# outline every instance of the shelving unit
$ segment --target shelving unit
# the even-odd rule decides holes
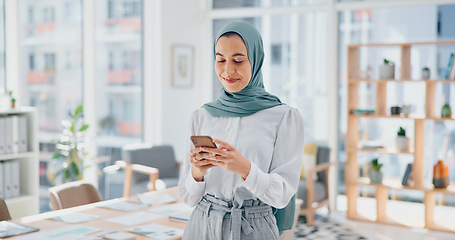
[[[31,107],[23,107],[17,110],[0,111],[0,116],[23,115],[26,117],[27,123],[27,141],[28,139],[27,147],[28,151],[23,153],[3,155],[0,155],[0,161],[8,161],[15,160],[19,161],[20,181],[20,196],[15,198],[5,199],[9,211],[12,218],[14,219],[39,213],[39,160],[38,156],[39,152],[39,145],[37,136],[38,130],[38,121],[36,108]]]
[[[455,224],[446,224],[435,216],[435,193],[450,194],[455,194],[455,184],[451,184],[447,189],[436,189],[430,184],[424,182],[424,120],[438,121],[455,120],[455,118],[442,118],[436,114],[435,108],[436,88],[436,83],[451,83],[455,81],[446,79],[426,80],[411,80],[411,47],[418,45],[429,45],[448,44],[455,45],[455,41],[440,42],[409,43],[397,44],[360,44],[348,46],[348,92],[347,107],[348,113],[347,117],[346,152],[347,156],[346,167],[346,193],[348,201],[347,217],[350,219],[414,227],[423,227],[436,230],[455,232]],[[405,119],[414,121],[414,130],[415,134],[413,148],[409,151],[399,151],[393,148],[379,149],[363,149],[358,147],[359,139],[359,118],[379,119]],[[358,152],[375,152],[381,154],[412,154],[414,158],[412,169],[412,177],[415,185],[411,187],[401,185],[401,180],[385,178],[382,184],[371,184],[368,178],[359,177]],[[359,72],[359,49],[365,47],[398,47],[401,51],[400,79],[361,79]],[[409,82],[426,84],[425,105],[425,114],[418,115],[412,114],[406,117],[389,115],[386,102],[387,96],[387,84],[392,82],[405,84]],[[387,212],[387,204],[391,202],[388,195],[388,190],[411,190],[424,192],[424,200],[423,204],[425,219],[402,218]],[[376,99],[375,114],[367,115],[353,115],[353,110],[359,107],[359,83],[376,84]],[[359,189],[360,185],[375,187],[376,211],[376,216],[357,211],[357,201],[359,197]]]

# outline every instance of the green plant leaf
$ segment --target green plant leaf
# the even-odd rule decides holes
[[[64,175],[66,180],[71,180],[71,176],[69,168],[65,168],[64,171]]]
[[[64,155],[59,152],[58,152],[54,154],[52,158],[53,159],[58,159],[62,157],[65,157],[65,155]]]
[[[89,126],[90,125],[84,124],[80,129],[79,131],[82,132],[86,130]]]
[[[81,113],[83,109],[83,105],[81,103],[76,109],[74,114],[74,118],[78,117],[80,113]]]
[[[71,163],[70,165],[73,172],[76,177],[80,177],[79,176],[80,173],[79,168],[75,162],[71,162]]]

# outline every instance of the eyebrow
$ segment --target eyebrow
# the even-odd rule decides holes
[[[234,56],[232,57],[241,56],[245,56],[245,55],[241,53],[237,53],[231,56]],[[217,56],[221,56],[224,57],[221,53],[217,52],[216,53],[215,55]]]

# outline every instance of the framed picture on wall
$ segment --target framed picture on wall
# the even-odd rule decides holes
[[[171,83],[173,87],[180,88],[185,88],[192,87],[193,81],[193,47],[189,45],[177,44],[172,45],[172,70],[171,79],[172,79]]]

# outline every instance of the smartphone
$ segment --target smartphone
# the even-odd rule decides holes
[[[208,147],[215,148],[217,147],[215,143],[213,143],[212,138],[209,136],[191,136],[190,138],[195,148],[196,147]]]

